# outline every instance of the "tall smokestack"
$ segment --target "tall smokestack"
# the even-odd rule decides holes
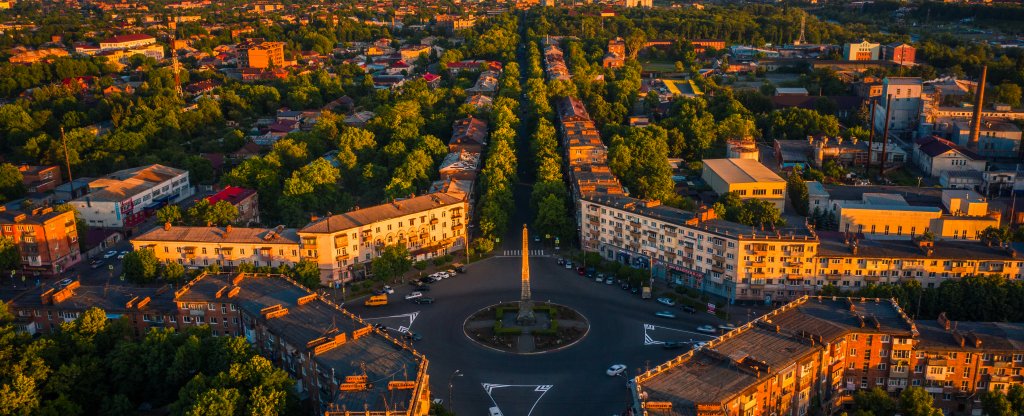
[[[977,93],[976,101],[973,115],[972,126],[969,139],[967,145],[968,148],[977,149],[980,133],[980,129],[985,86],[987,75],[987,65],[983,67],[982,74],[978,85],[976,89]]]

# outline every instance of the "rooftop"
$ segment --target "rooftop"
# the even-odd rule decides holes
[[[758,161],[749,159],[728,158],[730,159],[706,159],[703,161],[706,167],[712,171],[718,176],[728,183],[771,182],[786,182],[780,176],[769,169]]]
[[[296,229],[288,229],[280,228],[276,229],[237,227],[230,227],[230,229],[223,227],[174,226],[169,227],[161,226],[152,229],[131,239],[141,243],[160,241],[166,241],[186,243],[221,243],[272,244],[298,244],[299,238]]]
[[[1013,250],[996,246],[992,246],[976,241],[950,240],[935,241],[930,256],[912,240],[889,240],[857,239],[857,253],[855,254],[842,232],[818,231],[820,246],[817,254],[822,257],[882,258],[919,259],[953,259],[1017,261],[1015,253],[1024,251],[1024,247],[1017,243],[1012,246]]]
[[[138,194],[146,191],[180,175],[187,174],[187,171],[169,167],[157,164],[147,166],[121,170],[95,180],[89,183],[90,193],[80,198],[85,198],[91,201],[120,202],[133,197]]]
[[[221,201],[227,201],[233,205],[237,205],[240,202],[255,194],[256,190],[231,186],[227,186],[222,190],[206,198],[211,205]]]
[[[460,204],[464,202],[462,198],[444,193],[432,193],[371,207],[334,215],[321,219],[310,224],[299,231],[306,233],[332,233],[336,231],[351,229],[389,219],[401,217],[426,211],[437,207]]]

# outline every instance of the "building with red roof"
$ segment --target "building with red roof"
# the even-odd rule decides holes
[[[206,198],[207,201],[212,205],[221,201],[225,201],[230,203],[238,209],[239,213],[236,223],[247,225],[260,222],[258,202],[258,194],[255,190],[251,189],[231,186],[227,186],[222,190]]]

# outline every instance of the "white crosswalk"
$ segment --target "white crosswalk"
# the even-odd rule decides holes
[[[517,257],[522,255],[522,250],[503,250],[500,257]],[[544,250],[529,250],[529,256],[534,257],[545,257],[546,255]]]

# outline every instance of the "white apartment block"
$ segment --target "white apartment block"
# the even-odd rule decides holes
[[[188,171],[156,164],[148,166],[121,170],[89,182],[89,193],[70,201],[89,226],[105,228],[127,228],[135,226],[150,216],[163,205],[177,203],[193,195],[194,191],[190,184]]]

